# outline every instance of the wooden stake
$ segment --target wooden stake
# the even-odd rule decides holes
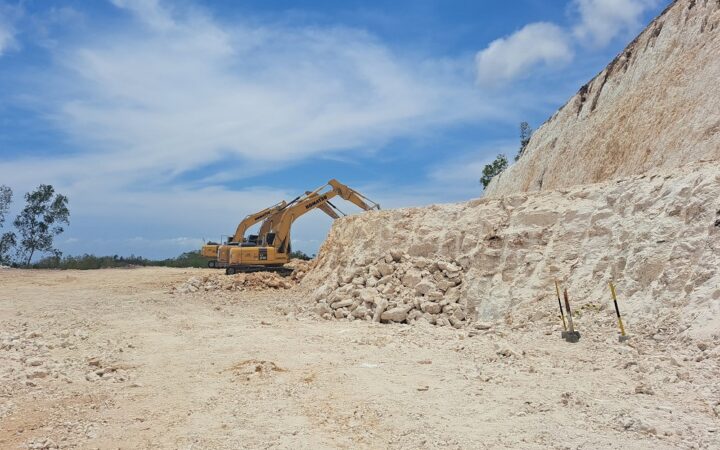
[[[615,288],[612,282],[609,282],[609,286],[611,291],[612,298],[613,300],[617,318],[620,331],[621,334],[620,339],[621,341],[627,339],[627,338],[618,305],[617,300]]]
[[[556,293],[560,311],[561,316],[563,324],[564,331],[567,331],[567,326],[565,317],[563,309],[562,302],[560,296],[559,286],[557,280],[555,280]]]
[[[565,308],[568,314],[567,313],[568,318],[569,330],[571,332],[575,332],[574,327],[571,310],[570,306],[568,293],[567,288],[564,289],[564,293]]]
[[[567,341],[573,343],[577,343],[580,338],[580,333],[574,329],[574,325],[572,315],[567,288],[565,288],[564,293],[565,309],[567,313],[567,318],[568,322],[569,330],[562,333],[562,337]]]

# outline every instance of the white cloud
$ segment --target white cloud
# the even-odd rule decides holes
[[[7,25],[0,22],[0,56],[4,54],[9,47],[14,43],[14,33],[12,29]]]
[[[20,13],[19,8],[13,8],[0,2],[0,57],[10,49],[16,47],[17,43],[15,38],[16,31],[14,23]]]
[[[168,10],[161,5],[159,0],[110,0],[112,4],[119,8],[128,10],[135,14],[137,17],[147,25],[158,30],[168,30],[174,27],[175,23]]]
[[[480,85],[494,85],[520,77],[538,65],[553,66],[558,67],[570,62],[573,56],[573,51],[567,34],[558,26],[551,23],[540,22],[527,25],[510,36],[495,40],[485,49],[477,53],[476,57],[477,71],[477,80]]]
[[[641,25],[640,20],[644,12],[658,4],[659,0],[573,0],[573,6],[578,12],[580,21],[573,29],[575,36],[585,42],[597,47],[602,47],[608,44],[614,37],[623,32],[632,33],[637,32]]]
[[[405,59],[363,31],[344,28],[297,28],[273,24],[222,23],[195,9],[174,12],[172,16],[156,1],[114,0],[114,4],[130,9],[143,25],[106,33],[104,38],[81,41],[73,46],[65,46],[55,59],[62,62],[62,76],[56,78],[46,105],[55,110],[56,125],[94,153],[86,156],[114,172],[160,171],[168,177],[220,160],[239,159],[254,167],[274,168],[315,155],[340,153],[378,147],[398,136],[406,137],[462,120],[476,120],[491,117],[505,108],[483,97],[462,70],[448,70],[448,65],[427,60]],[[41,90],[47,90],[47,76],[43,74]],[[148,21],[165,25],[158,27],[144,27]],[[235,171],[236,178],[242,178],[248,171]]]

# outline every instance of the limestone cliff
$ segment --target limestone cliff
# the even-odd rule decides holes
[[[486,195],[495,197],[512,193],[554,189],[644,173],[653,168],[670,169],[701,160],[720,160],[720,0],[677,0],[647,27],[642,33],[595,78],[583,87],[534,134],[523,157],[488,186]]]

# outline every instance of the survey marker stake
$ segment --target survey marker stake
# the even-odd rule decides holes
[[[569,327],[569,331],[566,331],[560,334],[565,340],[571,343],[575,343],[579,341],[580,337],[580,333],[574,329],[574,325],[570,305],[567,288],[565,288],[564,293],[565,309],[567,313],[567,319]]]
[[[560,311],[561,319],[562,317],[563,327],[564,331],[567,331],[567,327],[566,320],[564,314],[562,303],[560,296],[559,287],[557,280],[555,280],[556,293]]]
[[[619,342],[623,342],[629,339],[629,336],[626,335],[619,308],[617,301],[616,293],[615,288],[612,282],[609,282],[609,285],[616,312],[618,323],[620,331]]]

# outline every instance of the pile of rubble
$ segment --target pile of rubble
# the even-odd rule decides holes
[[[443,259],[419,257],[411,257],[400,252],[393,251],[369,264],[363,264],[354,269],[347,269],[332,286],[327,284],[316,292],[316,312],[325,319],[363,320],[387,323],[412,323],[421,320],[440,326],[463,327],[469,318],[467,302],[461,299],[460,291],[464,276],[464,269],[455,262]]]
[[[194,276],[179,285],[172,288],[173,292],[185,294],[207,291],[255,291],[269,289],[290,289],[295,283],[275,273],[265,272],[255,272],[257,273],[237,274],[228,276],[223,273],[201,276]]]
[[[305,276],[315,265],[315,260],[308,260],[294,259],[284,265],[284,267],[294,269],[293,273],[290,275],[290,279],[298,282],[302,280]]]

